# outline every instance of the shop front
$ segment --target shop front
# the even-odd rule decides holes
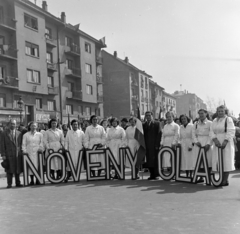
[[[17,108],[16,110],[10,109],[0,109],[0,125],[1,127],[5,127],[9,122],[11,119],[15,119],[17,121],[17,125],[21,124],[20,123],[20,112]],[[25,113],[23,112],[21,113],[22,117],[22,123],[24,123],[25,119]]]

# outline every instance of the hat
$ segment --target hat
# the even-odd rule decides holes
[[[9,169],[9,164],[8,160],[4,160],[1,164],[1,166],[5,169]]]
[[[124,118],[120,121],[122,122],[126,122],[127,123],[128,122],[127,118]]]

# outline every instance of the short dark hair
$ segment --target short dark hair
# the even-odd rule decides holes
[[[78,123],[79,126],[79,124],[78,120],[74,119],[71,121],[71,125],[73,125],[73,123]]]
[[[100,125],[103,126],[103,124],[106,120],[107,123],[107,119],[103,119],[100,121]]]
[[[57,119],[54,118],[50,120],[49,123],[48,127],[50,130],[52,122],[56,122],[58,125],[58,123]]]
[[[133,120],[136,124],[137,120],[135,117],[131,117],[129,120],[129,122]]]
[[[112,124],[115,120],[119,126],[119,120],[115,117],[114,117],[110,119],[110,123],[112,126]]]
[[[148,114],[152,115],[153,117],[153,112],[149,111],[147,111],[146,110],[145,115]]]
[[[90,118],[90,122],[92,125],[92,120],[93,118],[97,118],[97,116],[96,115],[92,115]]]
[[[202,111],[207,114],[208,114],[208,111],[207,110],[202,108],[203,109],[199,109],[198,111],[198,115],[200,111]]]
[[[122,122],[126,122],[127,123],[128,122],[127,118],[124,118],[120,121]]]
[[[67,124],[63,124],[62,126],[62,130],[67,129],[68,130]]]
[[[32,121],[28,123],[27,130],[30,131],[31,129],[30,130],[31,125],[35,123],[38,124],[37,122],[33,121]],[[23,126],[24,126],[24,125],[23,124]]]
[[[179,120],[182,125],[182,117],[186,117],[188,124],[191,120],[186,114],[182,114],[181,116],[180,114]]]
[[[170,114],[174,119],[174,115],[172,111],[168,111],[165,115],[166,118],[167,114]]]

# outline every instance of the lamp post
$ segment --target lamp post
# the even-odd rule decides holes
[[[17,103],[20,110],[20,125],[22,122],[22,115],[24,103],[21,96],[20,95],[18,102]]]

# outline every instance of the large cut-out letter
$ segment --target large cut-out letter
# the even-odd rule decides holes
[[[213,171],[211,174],[211,181],[214,186],[217,187],[221,186],[221,185],[223,181],[223,171],[224,173],[223,168],[223,150],[222,148],[218,148],[218,169],[217,167],[219,174],[219,179],[217,180],[216,181],[215,174]]]

